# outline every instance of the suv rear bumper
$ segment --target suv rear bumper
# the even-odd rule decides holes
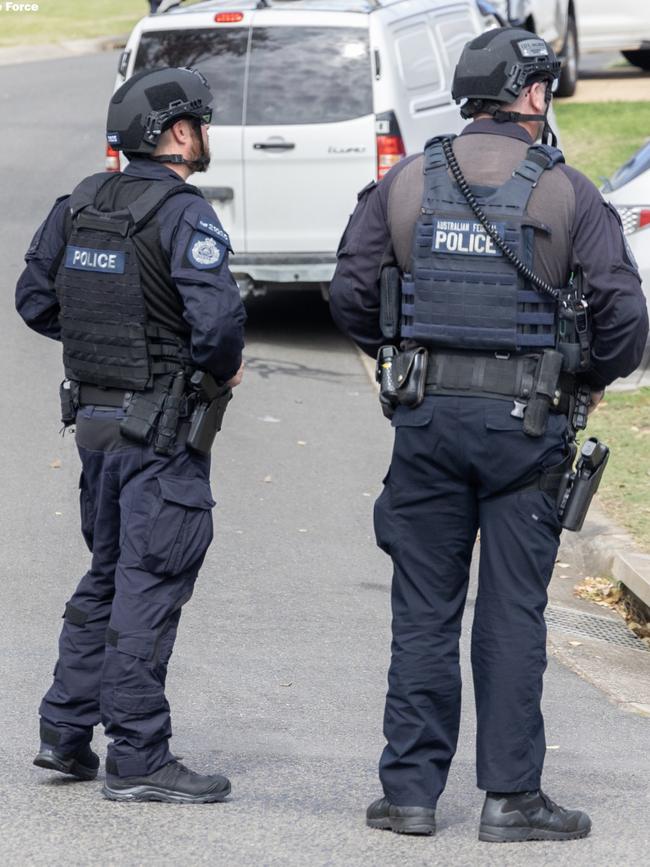
[[[336,264],[336,256],[332,253],[289,253],[245,254],[231,255],[228,266],[236,279],[247,278],[257,283],[330,283]]]

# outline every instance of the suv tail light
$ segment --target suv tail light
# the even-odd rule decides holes
[[[615,207],[619,214],[625,235],[629,235],[650,224],[650,206],[622,206],[616,205]]]
[[[377,180],[381,180],[390,169],[404,157],[406,153],[400,129],[394,112],[390,111],[376,115],[376,138],[377,160]]]
[[[120,160],[119,151],[116,150],[109,145],[107,145],[106,149],[105,166],[105,170],[109,172],[120,172]]]

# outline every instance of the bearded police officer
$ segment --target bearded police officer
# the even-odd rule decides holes
[[[435,831],[435,811],[457,745],[461,688],[458,645],[473,545],[481,529],[479,583],[472,636],[472,663],[477,715],[477,779],[486,796],[478,835],[484,841],[562,840],[583,837],[591,830],[588,815],[556,806],[540,789],[545,744],[540,702],[546,660],[544,610],[561,528],[558,504],[565,471],[571,467],[574,432],[585,425],[588,409],[615,378],[629,374],[641,361],[649,323],[637,271],[616,215],[585,176],[566,165],[558,149],[533,142],[549,135],[547,112],[560,67],[548,44],[524,30],[498,27],[466,45],[455,73],[453,94],[470,123],[459,137],[434,137],[420,154],[403,160],[382,181],[363,190],[340,244],[336,274],[330,288],[332,313],[339,326],[367,353],[378,356],[382,405],[396,430],[390,473],[374,510],[378,545],[393,558],[393,644],[384,725],[387,743],[379,764],[384,796],[367,809],[367,825],[403,833],[430,834]]]
[[[135,75],[114,94],[108,110],[107,140],[131,160],[123,173],[103,173],[84,179],[69,196],[59,199],[31,242],[16,292],[17,310],[31,329],[62,342],[66,378],[61,389],[63,423],[76,423],[76,438],[83,468],[80,485],[82,533],[92,553],[92,564],[66,606],[53,684],[41,703],[41,747],[34,764],[86,780],[96,778],[99,760],[90,747],[94,727],[101,719],[109,739],[104,795],[112,799],[198,803],[224,800],[231,788],[225,776],[195,774],[177,761],[170,751],[171,724],[164,684],[182,607],[189,599],[212,536],[209,450],[233,387],[241,381],[244,313],[236,284],[228,269],[229,239],[207,201],[186,180],[191,173],[207,170],[212,96],[204,77],[194,70],[167,68]]]

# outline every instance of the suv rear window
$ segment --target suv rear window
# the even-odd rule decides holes
[[[274,27],[253,27],[246,113],[246,125],[280,125],[330,123],[356,118],[372,113],[372,83],[368,31],[364,28],[324,27]]]
[[[213,109],[213,123],[220,125],[241,125],[243,121],[243,102],[246,56],[249,32],[247,27],[236,28],[150,31],[142,34],[135,61],[134,72],[168,66],[178,67],[191,66],[201,71],[208,81],[214,96]]]
[[[214,94],[213,123],[220,125],[279,125],[328,123],[346,120],[372,114],[372,83],[368,31],[364,28],[322,27],[277,27],[253,28],[250,52],[247,105],[244,113],[244,88],[249,28],[237,28],[150,31],[142,34],[134,65],[134,72],[168,66],[193,66],[205,75]]]

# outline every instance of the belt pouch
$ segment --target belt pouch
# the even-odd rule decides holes
[[[166,390],[149,390],[142,392],[132,392],[130,397],[125,399],[126,406],[125,417],[120,424],[120,432],[127,438],[137,443],[145,445],[150,443],[167,395]]]
[[[61,384],[59,390],[61,409],[61,420],[64,426],[67,427],[75,422],[77,412],[79,405],[79,385],[78,381],[65,379]]]
[[[423,346],[399,352],[394,358],[392,367],[393,379],[397,393],[398,401],[400,405],[413,408],[419,405],[424,398],[427,374],[428,352]]]

